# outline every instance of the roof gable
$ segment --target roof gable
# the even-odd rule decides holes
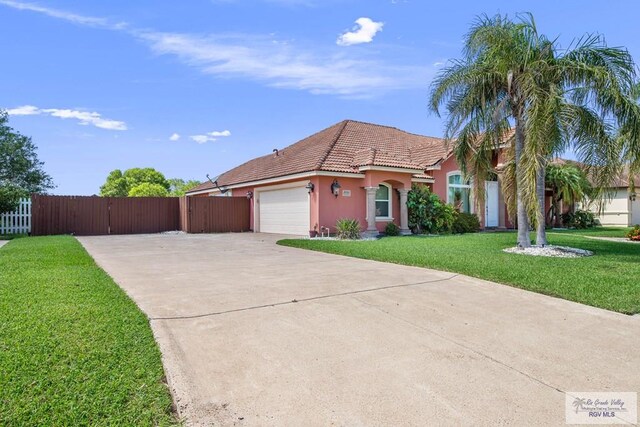
[[[349,120],[345,120],[308,137],[292,145],[268,155],[253,159],[220,175],[217,179],[218,185],[222,187],[312,171],[325,171],[349,173],[358,173],[361,166],[380,166],[413,169],[424,169],[437,163],[447,156],[448,151],[443,139],[413,134],[391,127]],[[206,182],[190,190],[192,192],[214,188],[210,182]]]

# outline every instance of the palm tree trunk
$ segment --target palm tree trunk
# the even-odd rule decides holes
[[[545,168],[544,163],[538,168],[536,182],[536,193],[538,201],[538,214],[536,240],[536,245],[541,246],[546,246],[547,244],[546,232],[545,209]]]
[[[558,196],[554,195],[552,200],[553,202],[553,214],[554,212],[553,219],[553,226],[557,228],[562,226],[561,225],[561,216],[562,212],[560,208],[560,204],[561,198]],[[557,195],[557,191],[556,189],[556,193]]]
[[[517,199],[517,225],[518,229],[517,246],[520,248],[527,248],[531,246],[530,234],[530,226],[526,208],[524,203],[523,196],[524,189],[520,184],[523,180],[523,170],[519,167],[524,145],[525,136],[522,121],[520,117],[516,117],[515,142],[516,193]]]

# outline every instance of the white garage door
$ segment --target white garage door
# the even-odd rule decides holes
[[[632,202],[631,207],[631,223],[628,225],[633,225],[640,224],[640,198],[636,197],[636,200]]]
[[[310,205],[308,193],[305,187],[278,190],[264,191],[259,193],[259,232],[301,235],[307,235],[310,227]]]

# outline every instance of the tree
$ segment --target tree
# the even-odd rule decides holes
[[[129,195],[130,185],[124,177],[122,171],[117,169],[109,173],[105,183],[100,188],[100,195],[104,197],[125,197]]]
[[[123,173],[121,170],[117,169],[110,172],[105,183],[100,188],[100,195],[106,197],[125,197],[129,196],[132,189],[140,185],[145,183],[158,185],[163,188],[168,195],[170,185],[162,173],[152,168],[132,168],[127,170]]]
[[[8,125],[8,114],[0,109],[0,213],[11,211],[15,209],[20,198],[25,197],[32,193],[41,193],[54,188],[52,179],[43,169],[44,163],[39,160],[36,152],[37,148],[30,138],[15,131]]]
[[[551,163],[547,166],[546,171],[545,182],[552,192],[551,205],[547,213],[547,217],[549,225],[560,226],[560,217],[562,213],[559,206],[560,202],[571,204],[582,200],[591,192],[591,186],[584,172],[576,166],[568,163],[562,164]]]
[[[154,183],[145,182],[135,186],[129,191],[128,196],[131,197],[167,197],[169,194],[167,189],[160,184]]]
[[[184,196],[187,191],[192,188],[200,184],[200,182],[195,180],[185,180],[178,178],[174,178],[168,180],[170,186],[169,191],[170,196]]]
[[[557,43],[538,33],[532,16],[527,14],[516,22],[502,16],[480,17],[466,36],[463,59],[452,61],[433,81],[430,102],[431,107],[438,115],[440,106],[447,105],[446,139],[455,141],[454,153],[463,171],[473,176],[477,203],[481,204],[484,198],[483,182],[492,170],[492,154],[507,140],[513,141],[512,166],[513,181],[506,184],[514,191],[518,230],[518,247],[531,246],[529,234],[531,221],[537,224],[537,244],[546,245],[544,200],[546,164],[551,156],[572,148],[587,167],[594,169],[589,173],[602,185],[620,171],[624,148],[614,135],[612,122],[629,134],[627,147],[639,146],[640,112],[629,95],[635,78],[635,64],[625,49],[607,47],[602,36],[588,35],[574,43],[571,49],[561,50]]]
[[[25,196],[25,192],[20,188],[10,183],[6,184],[0,185],[0,214],[2,213],[14,211],[17,207],[21,199]]]

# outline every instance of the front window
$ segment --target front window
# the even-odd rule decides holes
[[[454,208],[460,212],[471,213],[471,189],[470,180],[464,180],[461,173],[453,173],[448,176],[448,189],[447,202],[455,207]]]
[[[384,184],[380,184],[376,193],[376,217],[383,218],[390,218],[391,214],[391,190],[390,186]]]

